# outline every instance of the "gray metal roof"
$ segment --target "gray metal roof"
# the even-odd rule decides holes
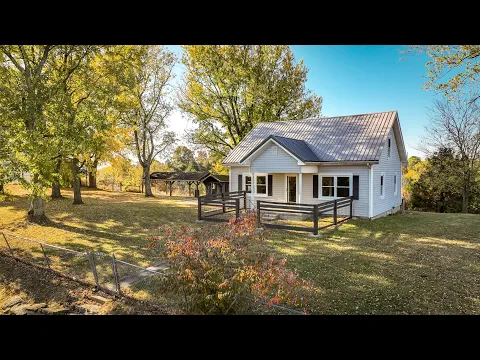
[[[244,157],[241,161],[245,160],[248,156],[262,146],[268,141],[272,139],[276,141],[299,159],[304,162],[316,162],[321,161],[317,156],[308,146],[304,140],[300,140],[273,135],[270,135],[256,147],[247,154]]]
[[[208,171],[198,172],[190,172],[174,171],[172,172],[152,172],[150,175],[150,179],[153,180],[178,181],[204,181],[211,177],[216,181],[221,182],[229,182],[229,175],[224,175],[212,174]]]
[[[172,172],[152,172],[149,177],[153,180],[181,181],[200,181],[211,174],[207,171],[199,172],[189,172],[176,171]]]
[[[330,162],[343,161],[378,161],[389,132],[397,115],[397,110],[377,113],[332,117],[314,118],[302,120],[263,122],[256,125],[247,135],[228,155],[222,163],[227,164],[241,163],[248,155],[252,153],[252,149],[257,149],[270,136],[288,138],[283,142],[289,145],[293,151],[299,151],[304,155],[305,147],[299,143],[291,140],[301,140],[317,159],[312,161]]]

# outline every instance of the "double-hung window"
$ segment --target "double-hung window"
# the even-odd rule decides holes
[[[255,183],[256,189],[255,193],[258,194],[263,195],[267,195],[267,174],[256,174],[255,177]]]
[[[328,198],[348,197],[352,195],[352,175],[327,175],[323,176],[321,175],[321,197]]]
[[[251,193],[252,179],[252,178],[251,174],[245,174],[244,177],[245,189],[247,193]]]

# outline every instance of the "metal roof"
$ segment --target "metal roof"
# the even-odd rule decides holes
[[[150,175],[150,179],[153,180],[178,181],[204,181],[210,177],[214,178],[217,182],[229,182],[229,175],[224,175],[212,174],[208,171],[198,172],[186,172],[178,171],[176,172],[152,172]]]
[[[200,181],[211,174],[207,171],[201,172],[186,172],[178,171],[176,172],[152,172],[150,175],[150,179],[155,180],[160,180],[181,181]]]
[[[241,163],[252,151],[252,149],[257,149],[270,136],[287,138],[282,144],[288,144],[291,148],[291,152],[299,151],[306,157],[306,150],[304,145],[291,140],[301,140],[315,156],[321,162],[354,161],[378,161],[389,132],[398,115],[396,110],[377,113],[332,117],[313,118],[302,120],[267,122],[262,122],[256,125],[228,155],[222,163],[227,164]]]
[[[247,154],[241,161],[243,161],[248,157],[254,152],[260,148],[271,139],[274,140],[303,162],[316,162],[321,161],[312,151],[304,140],[300,140],[273,135],[270,135],[256,147]]]

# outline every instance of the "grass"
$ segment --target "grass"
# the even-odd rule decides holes
[[[480,216],[467,214],[445,214],[410,212],[405,216],[391,216],[376,220],[351,220],[343,224],[336,230],[322,230],[319,237],[313,237],[305,233],[280,230],[269,230],[269,245],[280,256],[288,255],[288,265],[298,271],[302,277],[312,283],[314,290],[310,300],[309,310],[313,313],[328,314],[480,314]],[[12,233],[83,251],[87,246],[106,253],[114,252],[117,257],[145,266],[159,260],[157,251],[144,247],[149,235],[155,234],[159,225],[218,226],[210,222],[196,223],[196,207],[194,201],[188,203],[182,198],[160,196],[152,199],[146,199],[140,194],[85,190],[83,194],[85,205],[72,205],[71,191],[63,190],[66,199],[48,202],[47,207],[48,223],[43,225],[30,224],[25,221],[28,202],[20,187],[8,185],[11,200],[0,203],[0,228]],[[145,286],[142,290],[146,298],[159,295],[150,293]]]

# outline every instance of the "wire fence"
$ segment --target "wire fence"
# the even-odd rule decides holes
[[[169,300],[165,290],[165,283],[168,276],[168,266],[165,260],[149,267],[144,267],[118,259],[114,255],[101,252],[95,252],[87,250],[81,251],[65,248],[44,242],[0,231],[0,251],[8,253],[12,256],[26,261],[38,266],[56,271],[75,280],[95,286],[109,293],[120,294],[142,299],[149,298],[153,299],[158,303],[168,304]],[[262,301],[246,297],[239,297],[238,301],[245,304],[240,313],[249,314],[305,314],[296,310],[276,305],[270,305]]]

